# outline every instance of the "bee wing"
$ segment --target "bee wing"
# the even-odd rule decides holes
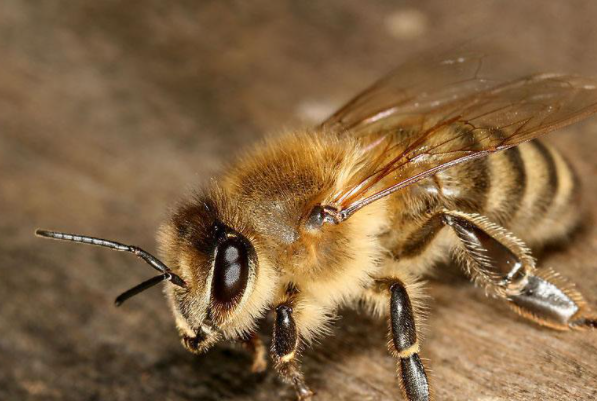
[[[488,89],[495,85],[495,81],[481,74],[487,54],[470,49],[465,45],[462,47],[443,54],[430,53],[403,64],[352,99],[323,123],[321,127],[338,130],[352,130],[357,133],[364,129],[369,130],[388,119],[409,114],[423,114],[437,109],[443,105],[465,98],[471,94]]]
[[[347,187],[335,194],[332,203],[339,211],[341,220],[348,218],[351,214],[370,203],[451,166],[512,147],[555,129],[568,125],[597,112],[597,81],[573,75],[539,74],[511,81],[501,82],[482,77],[484,54],[465,51],[447,58],[431,56],[422,60],[423,64],[415,63],[406,64],[359,95],[324,122],[321,126],[350,136],[363,143],[363,164]]]

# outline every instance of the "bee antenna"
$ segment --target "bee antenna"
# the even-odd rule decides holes
[[[159,275],[151,278],[130,289],[126,291],[120,295],[115,299],[115,305],[118,306],[122,305],[126,300],[168,279],[166,274],[162,275]]]
[[[87,236],[37,229],[34,233],[40,237],[86,244],[109,248],[113,250],[132,253],[143,260],[156,270],[163,273],[148,280],[147,280],[125,292],[116,298],[115,302],[116,306],[120,306],[124,301],[152,287],[165,280],[169,281],[174,284],[181,287],[186,287],[186,283],[177,275],[171,272],[169,268],[161,261],[149,253],[138,247],[124,244],[104,239]]]

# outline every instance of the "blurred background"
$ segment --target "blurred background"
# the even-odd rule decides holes
[[[468,0],[299,2],[295,1],[54,1],[0,0],[0,400],[293,400],[293,392],[279,382],[272,371],[258,376],[249,373],[250,359],[236,345],[225,344],[198,358],[181,348],[170,313],[158,288],[115,310],[112,298],[153,273],[134,257],[93,248],[34,239],[33,230],[38,227],[88,234],[128,242],[154,252],[156,229],[180,198],[216,173],[242,149],[263,136],[314,125],[357,92],[401,62],[426,49],[447,47],[461,41],[491,38],[499,48],[516,55],[503,62],[507,69],[577,72],[597,76],[597,1],[490,1]],[[532,326],[457,277],[429,282],[430,310],[422,355],[429,359],[438,400],[589,400],[597,398],[597,333],[560,333]],[[305,373],[319,400],[400,400],[393,361],[386,353],[386,324],[351,311],[344,311],[333,335],[304,355]],[[585,227],[565,249],[548,253],[544,262],[576,281],[591,303],[597,305],[597,230],[590,213]],[[583,177],[588,211],[595,208],[597,188],[597,117],[548,137],[567,155]]]

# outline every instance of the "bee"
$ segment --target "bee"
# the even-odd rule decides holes
[[[579,222],[579,181],[569,163],[557,150],[535,138],[597,113],[597,81],[579,76],[545,73],[505,81],[483,78],[485,54],[464,49],[448,54],[434,54],[406,63],[350,101],[318,127],[268,139],[247,152],[192,199],[181,205],[158,232],[161,260],[136,247],[93,237],[38,230],[39,236],[95,245],[135,254],[161,273],[117,297],[117,305],[162,281],[185,349],[201,354],[222,340],[241,340],[254,355],[253,371],[265,370],[267,349],[258,335],[258,322],[270,311],[274,313],[271,353],[274,367],[281,379],[295,388],[299,400],[309,399],[314,394],[305,382],[298,356],[318,337],[326,334],[339,308],[365,304],[372,313],[389,319],[389,351],[396,358],[398,379],[405,400],[430,401],[432,392],[420,355],[421,279],[439,262],[453,258],[471,280],[491,296],[508,304],[515,312],[539,324],[559,330],[577,330],[597,327],[597,317],[574,286],[552,269],[538,268],[530,250],[568,236]]]

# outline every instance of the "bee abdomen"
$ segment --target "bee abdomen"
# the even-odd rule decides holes
[[[521,145],[520,149],[529,183],[525,189],[521,207],[513,217],[511,224],[511,229],[531,246],[538,245],[565,237],[578,225],[580,214],[579,180],[576,174],[568,162],[555,148],[536,140],[527,144]]]
[[[578,222],[578,181],[571,167],[559,152],[542,142],[536,140],[488,157],[489,176],[492,184],[487,197],[488,201],[481,213],[497,223],[509,228],[531,246],[538,245],[566,236]]]
[[[425,202],[410,201],[405,203],[408,207],[398,214],[395,225],[400,228],[400,233],[395,235],[394,243],[390,245],[397,257],[411,257],[423,253],[433,242],[442,227],[437,219],[426,220],[425,216],[433,215],[429,210],[439,211],[445,209],[481,214],[493,222],[509,229],[530,246],[537,246],[566,237],[579,221],[578,179],[569,164],[554,148],[537,141],[533,141],[513,148],[442,171],[432,179],[418,185],[419,191],[427,193],[437,191],[438,195]]]

